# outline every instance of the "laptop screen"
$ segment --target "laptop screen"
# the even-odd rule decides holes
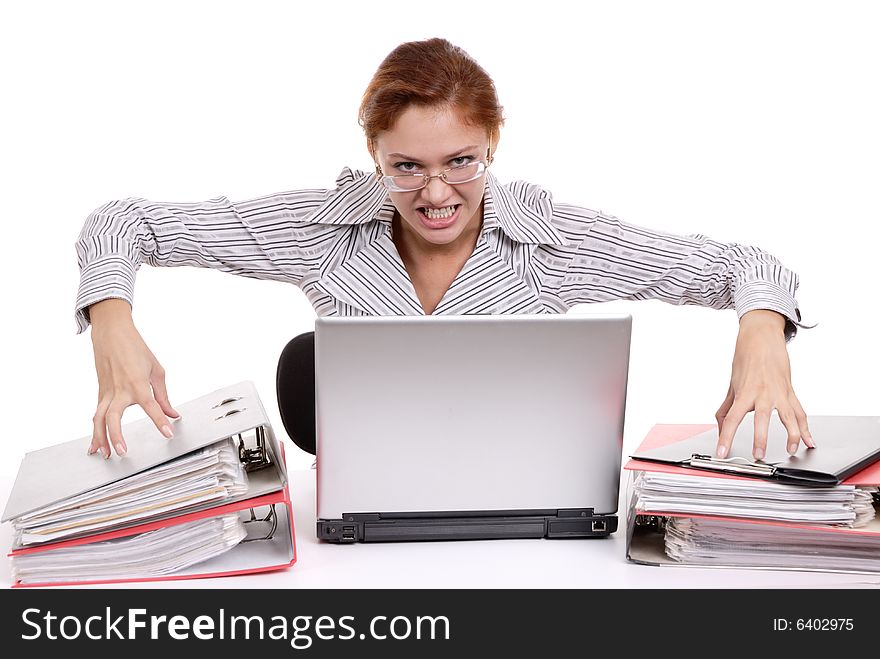
[[[631,327],[630,315],[565,314],[549,315],[383,317],[327,317],[316,320],[316,412],[319,518],[334,518],[346,513],[400,513],[466,511],[508,511],[590,507],[603,515],[617,510]]]

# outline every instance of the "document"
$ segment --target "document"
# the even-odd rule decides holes
[[[181,415],[171,440],[162,436],[148,417],[122,426],[130,447],[129,454],[108,459],[86,453],[90,437],[45,447],[24,456],[2,519],[13,523],[13,547],[10,555],[15,587],[225,576],[287,568],[296,561],[292,513],[283,448],[275,437],[254,385],[243,381],[176,406]]]
[[[647,472],[635,472],[633,489],[637,508],[647,513],[664,513],[668,512],[727,516],[829,525],[856,528],[864,526],[874,518],[873,494],[879,488],[872,486],[841,485],[825,488],[804,487],[752,479],[736,479],[697,475],[685,475]]]
[[[725,466],[688,465],[686,457],[704,454],[718,440],[715,426],[655,425],[625,467],[629,471],[626,558],[635,563],[657,566],[696,566],[880,573],[880,519],[876,513],[880,502],[880,465],[874,452],[876,425],[873,417],[826,417],[816,425],[823,430],[823,441],[816,436],[818,449],[800,449],[797,456],[767,458],[786,472],[786,476],[728,470]],[[820,451],[826,452],[821,462],[814,459]],[[739,451],[749,450],[746,441]],[[862,468],[853,472],[853,464]]]
[[[13,523],[17,543],[25,545],[56,540],[84,533],[94,533],[126,523],[142,521],[158,515],[184,509],[197,504],[223,500],[246,492],[248,485],[246,473],[239,459],[236,446],[231,438],[219,443],[121,480],[35,511],[15,519]]]
[[[667,556],[680,563],[692,565],[781,568],[809,570],[824,570],[854,572],[880,572],[880,534],[829,533],[814,529],[752,524],[742,521],[686,517],[672,517],[667,520],[665,531],[665,548]]]
[[[32,554],[13,556],[11,560],[13,577],[22,584],[40,583],[60,580],[75,582],[99,580],[142,579],[170,574],[219,555],[233,548],[248,536],[239,514],[233,513],[213,518],[191,522],[144,533],[130,537]]]

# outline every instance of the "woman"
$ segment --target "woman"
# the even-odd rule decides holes
[[[745,414],[755,409],[754,456],[764,457],[770,414],[776,408],[788,432],[788,450],[794,454],[801,440],[813,447],[805,413],[792,389],[786,343],[794,334],[800,317],[795,300],[797,277],[770,255],[755,248],[715,242],[704,237],[679,237],[629,225],[610,216],[573,205],[553,203],[548,192],[530,184],[501,185],[489,171],[500,136],[502,113],[491,77],[465,53],[442,38],[402,44],[382,62],[364,95],[359,115],[376,175],[344,169],[335,189],[291,191],[234,204],[222,196],[202,203],[159,204],[138,198],[110,202],[90,214],[76,246],[82,275],[76,311],[80,332],[90,323],[100,390],[89,453],[127,452],[120,421],[125,407],[138,403],[167,438],[173,434],[167,418],[178,416],[168,400],[164,371],[137,331],[130,316],[135,273],[140,264],[210,267],[245,276],[291,282],[303,289],[319,315],[560,313],[575,304],[616,299],[653,299],[737,310],[740,322],[729,391],[716,416],[720,432],[717,455],[724,457]]]

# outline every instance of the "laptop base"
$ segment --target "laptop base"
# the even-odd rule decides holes
[[[317,519],[317,536],[319,540],[336,543],[461,540],[507,539],[514,538],[583,538],[606,537],[617,530],[618,520],[616,515],[597,515],[590,509],[568,509],[560,510],[484,512],[380,513],[365,513],[345,514],[339,519]]]

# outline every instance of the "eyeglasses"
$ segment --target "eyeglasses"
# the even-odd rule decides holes
[[[383,175],[380,167],[377,164],[377,177],[383,186],[391,192],[410,192],[419,190],[425,187],[431,179],[438,178],[451,185],[457,185],[474,181],[483,175],[487,166],[483,161],[476,161],[465,165],[446,169],[435,175],[428,175],[419,173],[390,176]]]
[[[435,175],[429,175],[417,173],[391,176],[383,173],[380,165],[376,163],[376,176],[379,182],[388,190],[392,192],[412,192],[422,189],[427,186],[431,179],[438,178],[451,185],[457,185],[471,182],[481,177],[492,162],[491,149],[491,139],[490,141],[485,161],[477,161],[460,166],[446,169]]]

